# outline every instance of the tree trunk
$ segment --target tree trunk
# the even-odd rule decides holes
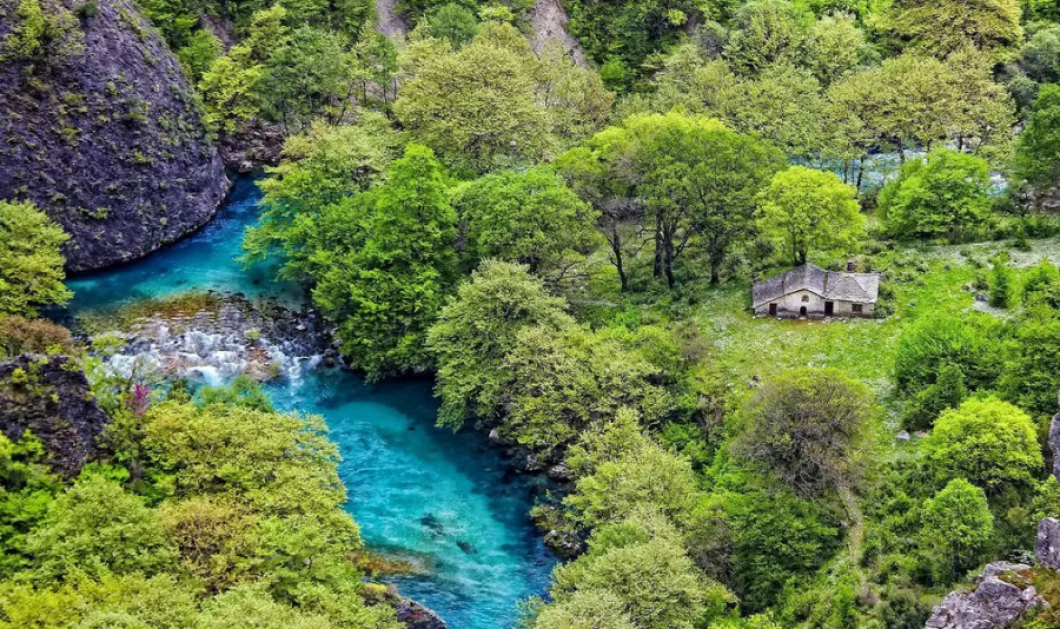
[[[672,289],[675,284],[675,279],[673,269],[673,254],[674,256],[672,238],[668,238],[665,247],[665,257],[664,262],[666,279],[668,288]]]
[[[663,275],[664,260],[664,240],[662,220],[661,217],[657,216],[655,230],[655,244],[653,277],[657,279]]]

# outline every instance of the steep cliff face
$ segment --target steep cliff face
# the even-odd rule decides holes
[[[98,407],[91,394],[89,384],[85,376],[68,358],[62,356],[48,357],[23,356],[0,364],[0,432],[15,442],[28,430],[40,438],[48,452],[52,469],[67,477],[75,476],[85,464],[93,460],[98,453],[97,440],[109,422],[107,415]]]
[[[72,235],[66,251],[69,270],[94,269],[140,257],[200,227],[214,215],[229,186],[217,151],[206,138],[195,99],[179,62],[129,0],[0,0],[0,198],[32,199]]]

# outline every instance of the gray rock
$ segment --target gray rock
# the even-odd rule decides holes
[[[448,629],[448,625],[436,612],[417,602],[410,599],[405,598],[398,601],[395,605],[398,621],[404,624],[410,629]]]
[[[985,303],[989,301],[988,295],[982,292],[978,292],[975,296],[975,301]]]
[[[564,463],[560,463],[549,468],[548,473],[548,477],[555,482],[566,482],[570,480],[570,473],[567,467]]]
[[[1053,455],[1053,475],[1060,481],[1060,412],[1051,421],[1048,438],[1050,449]]]
[[[959,590],[949,593],[934,610],[926,625],[927,629],[1000,629],[1022,617],[1027,611],[1044,603],[1032,585],[1014,573],[1031,568],[1024,564],[1014,564],[1006,562],[997,562],[987,566],[972,590]],[[1007,575],[1011,583],[1002,579],[1001,575]]]
[[[905,430],[903,430],[896,434],[895,439],[899,441],[906,442],[910,441],[911,438],[909,432]]]
[[[67,24],[64,37],[49,44],[39,60],[7,58],[0,65],[0,136],[4,141],[0,153],[0,198],[32,200],[72,236],[65,247],[68,271],[94,269],[138,258],[195,230],[211,219],[224,199],[228,186],[221,158],[207,136],[193,90],[179,61],[131,0],[95,0],[96,14],[77,16],[76,9],[87,4],[79,0],[57,0],[40,4],[50,16]],[[14,16],[18,0],[0,0],[0,42],[20,23]]]
[[[1038,531],[1035,544],[1035,553],[1043,566],[1054,570],[1060,570],[1060,521],[1054,518],[1043,518],[1039,523]]]

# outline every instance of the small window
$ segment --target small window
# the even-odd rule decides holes
[[[810,301],[810,299],[809,295],[803,295],[801,299],[801,301],[805,303]]]
[[[863,310],[863,305],[861,304],[852,304],[852,311],[856,313],[861,313]]]

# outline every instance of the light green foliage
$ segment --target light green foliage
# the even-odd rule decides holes
[[[560,266],[591,252],[596,243],[595,212],[566,185],[563,179],[546,168],[539,167],[523,172],[510,171],[486,176],[458,188],[454,194],[453,203],[467,238],[467,251],[473,261],[490,257],[527,265],[531,273],[546,275]]]
[[[751,78],[738,79],[729,87],[726,80],[719,86],[704,85],[703,89],[710,90],[714,102],[711,111],[730,124],[734,130],[770,141],[790,156],[808,157],[819,153],[826,148],[830,131],[826,125],[826,103],[822,96],[820,84],[809,70],[785,62],[771,65]],[[709,75],[703,79],[711,80]]]
[[[959,477],[948,483],[935,497],[925,502],[923,509],[923,528],[921,532],[922,545],[926,548],[929,563],[939,580],[945,582],[956,580],[966,571],[978,565],[982,551],[986,549],[994,530],[993,520],[984,491]]]
[[[50,473],[45,463],[46,455],[42,444],[31,432],[26,431],[18,441],[14,443],[0,433],[0,552],[0,577],[7,579],[12,573],[29,565],[25,543],[26,535],[41,522],[47,513],[58,487],[58,481]]]
[[[100,476],[93,475],[81,480],[55,500],[42,524],[26,537],[26,549],[31,556],[35,574],[41,579],[55,579],[78,572],[95,577],[110,573],[119,575],[137,573],[149,575],[167,571],[175,567],[178,556],[176,547],[166,535],[157,515],[146,506],[141,498],[128,493],[119,485]]]
[[[735,69],[745,75],[755,75],[776,62],[793,63],[799,58],[813,17],[803,6],[784,0],[756,0],[742,6],[736,16],[734,29],[729,44],[725,50],[725,56],[731,60]]]
[[[823,16],[815,22],[806,43],[805,56],[802,61],[813,73],[820,83],[826,87],[844,75],[855,70],[870,55],[864,33],[858,26],[855,17],[847,12]]]
[[[246,65],[245,60],[246,50],[237,47],[228,55],[222,55],[215,58],[203,73],[198,88],[203,97],[204,115],[203,121],[212,131],[230,134],[238,132],[250,121],[259,116],[261,112],[256,93],[264,71],[260,64]]]
[[[993,261],[990,281],[989,300],[990,305],[997,308],[1009,308],[1015,300],[1017,288],[1015,275],[1006,257],[999,255]]]
[[[536,160],[551,151],[550,123],[548,112],[537,96],[533,72],[534,59],[527,43],[519,35],[506,32],[512,26],[491,24],[459,51],[443,51],[424,58],[410,70],[411,78],[403,86],[394,108],[396,116],[413,137],[434,149],[449,162],[479,172],[483,172],[509,164]]]
[[[198,626],[204,629],[331,629],[331,623],[324,617],[304,613],[274,601],[264,588],[252,586],[243,586],[231,590],[213,599],[205,606]]]
[[[895,381],[899,391],[910,396],[936,382],[943,366],[950,363],[960,368],[966,385],[972,391],[993,388],[1002,366],[1002,345],[1005,335],[1004,326],[992,317],[977,315],[963,317],[941,313],[937,316],[923,318],[904,331],[896,348],[894,372]]]
[[[455,3],[447,3],[430,12],[427,16],[427,25],[431,36],[449,41],[453,48],[457,49],[474,38],[479,30],[479,21],[473,12],[463,5]]]
[[[274,47],[263,65],[263,71],[257,90],[264,115],[271,120],[281,123],[286,130],[293,131],[300,129],[317,117],[322,117],[330,123],[340,122],[350,106],[349,102],[355,88],[353,58],[345,48],[342,39],[336,34],[304,26],[293,29],[289,38],[273,43]]]
[[[637,154],[637,166],[643,177],[640,192],[655,223],[656,243],[656,276],[665,276],[668,286],[675,284],[674,261],[681,253],[691,234],[697,235],[710,267],[711,284],[720,282],[722,267],[734,247],[745,241],[752,234],[756,197],[774,174],[784,167],[783,155],[769,144],[730,131],[715,121],[690,119],[679,124],[669,124],[674,118],[663,118],[667,124],[654,133]]]
[[[931,434],[922,443],[928,467],[941,484],[959,478],[963,478],[992,494],[1011,488],[1029,487],[1041,471],[1043,463],[1033,423],[1023,410],[995,398],[966,400],[959,408],[946,411],[940,415]]]
[[[584,449],[578,452],[579,470],[592,470],[578,479],[573,493],[564,499],[564,503],[572,510],[577,521],[585,527],[594,528],[619,522],[640,511],[653,510],[674,521],[686,520],[697,496],[696,481],[689,461],[684,457],[666,451],[645,435],[630,429],[629,411],[625,411],[626,418],[621,413],[614,423],[599,427],[589,433]]]
[[[1017,332],[1008,347],[1008,359],[999,387],[1005,398],[1031,413],[1047,417],[1057,412],[1057,391],[1060,387],[1060,353],[1057,349],[1060,338],[1060,311],[1041,305],[1031,306],[1029,314],[1020,324]]]
[[[400,138],[381,115],[364,111],[356,125],[330,126],[316,122],[305,133],[288,138],[284,145],[283,160],[279,166],[269,169],[270,177],[261,181],[263,213],[258,225],[248,228],[244,241],[247,262],[262,262],[277,257],[284,263],[279,273],[285,278],[300,278],[313,271],[311,257],[323,244],[343,239],[344,235],[336,230],[343,226],[340,220],[331,221],[324,217],[326,209],[382,180],[389,162],[398,155]]]
[[[352,53],[355,59],[353,71],[354,80],[357,87],[358,99],[362,106],[374,108],[390,115],[397,90],[398,52],[393,40],[372,28],[362,32],[360,39],[353,48]]]
[[[514,347],[518,333],[527,327],[538,326],[557,331],[574,327],[574,320],[564,312],[566,305],[562,299],[549,296],[540,280],[529,275],[525,267],[487,259],[472,275],[470,280],[459,285],[457,293],[440,312],[437,320],[428,331],[427,343],[438,365],[436,392],[443,401],[439,416],[439,424],[459,428],[467,418],[491,419],[499,415],[501,402],[514,375],[504,367],[506,356]]]
[[[899,175],[882,189],[879,198],[879,209],[888,232],[898,237],[913,238],[935,238],[944,237],[953,240],[975,233],[988,219],[991,207],[989,199],[990,177],[988,164],[980,158],[944,148],[928,153],[926,160],[914,159],[903,164]]]
[[[758,224],[763,233],[777,241],[781,249],[791,253],[793,264],[805,263],[811,251],[847,253],[864,233],[864,223],[854,188],[843,183],[835,174],[798,166],[794,166],[775,175],[763,194],[759,209]]]
[[[65,277],[63,269],[65,261],[60,248],[70,237],[45,214],[39,210],[30,202],[13,202],[0,200],[0,314],[35,316],[37,307],[50,304],[65,304],[73,295],[63,284]]]
[[[363,197],[363,234],[357,242],[346,241],[334,249],[324,248],[314,257],[321,269],[313,296],[315,302],[337,325],[342,350],[352,365],[375,378],[430,364],[430,354],[426,346],[426,334],[455,282],[456,258],[453,242],[456,235],[456,215],[450,204],[440,165],[429,148],[412,144],[406,149],[405,156],[391,164],[386,183]]]
[[[177,57],[183,65],[188,76],[194,84],[199,82],[217,59],[223,54],[222,44],[218,38],[206,30],[199,30],[192,33],[187,44],[176,50]]]
[[[533,625],[534,629],[637,629],[625,611],[622,599],[616,594],[608,590],[590,590],[584,589],[576,592],[561,602],[552,603],[541,610]]]
[[[640,514],[594,533],[588,553],[556,571],[551,593],[559,609],[542,612],[546,621],[556,616],[563,617],[587,606],[590,594],[601,593],[600,602],[607,602],[608,606],[618,604],[619,617],[627,616],[634,627],[649,629],[690,629],[699,621],[709,620],[710,616],[723,611],[734,599],[726,589],[705,577],[684,553],[678,534],[665,520],[649,512]],[[547,624],[537,624],[539,629],[552,626]]]
[[[74,627],[81,629],[115,629],[128,627],[132,629],[186,629],[195,625],[197,610],[196,594],[177,577],[167,574],[146,578],[139,574],[123,576],[105,574],[94,580],[82,574],[75,574],[63,582],[47,585],[10,584],[0,591],[0,629],[67,629]]]
[[[505,366],[514,376],[508,399],[508,418],[498,430],[532,449],[545,451],[571,442],[598,417],[612,417],[621,407],[630,407],[639,413],[646,425],[657,425],[675,404],[671,394],[662,384],[674,376],[637,349],[639,332],[624,335],[611,333],[607,330],[594,333],[581,328],[572,328],[558,333],[546,327],[526,327],[517,334],[515,347],[506,359]]]
[[[1004,156],[1011,141],[1014,118],[1012,98],[1007,91],[993,80],[993,63],[987,56],[970,51],[955,52],[947,61],[908,54],[884,60],[879,66],[845,76],[829,88],[828,97],[831,103],[830,125],[836,132],[838,145],[863,151],[858,156],[870,147],[887,147],[903,155],[908,144],[930,148],[939,139],[947,139],[959,146],[998,160]]]
[[[1020,43],[1023,34],[1020,25],[1020,8],[1017,0],[977,0],[970,2],[947,0],[897,0],[882,6],[880,11],[874,15],[873,24],[906,44],[908,49],[942,58],[969,46],[1001,56]]]
[[[12,61],[56,63],[68,58],[82,53],[84,46],[84,36],[75,18],[62,4],[44,0],[19,0],[12,17],[13,26],[6,36],[0,41],[0,62]]]
[[[835,370],[810,369],[788,373],[767,382],[746,401],[741,409],[743,431],[733,445],[734,451],[764,472],[771,474],[796,491],[811,495],[858,484],[861,473],[867,427],[872,418],[872,394],[868,388]]]
[[[615,98],[605,87],[598,72],[578,67],[558,39],[550,38],[539,52],[540,64],[536,72],[539,78],[538,91],[550,115],[552,132],[562,146],[577,141],[602,128],[611,116],[611,111]]]
[[[1040,90],[1026,125],[1017,142],[1014,164],[1015,175],[1040,194],[1052,190],[1060,176],[1060,86],[1052,85],[1044,85]]]
[[[1024,272],[1022,279],[1021,294],[1024,305],[1028,305],[1036,303],[1044,303],[1060,310],[1060,271],[1047,258],[1043,258],[1038,264]]]

